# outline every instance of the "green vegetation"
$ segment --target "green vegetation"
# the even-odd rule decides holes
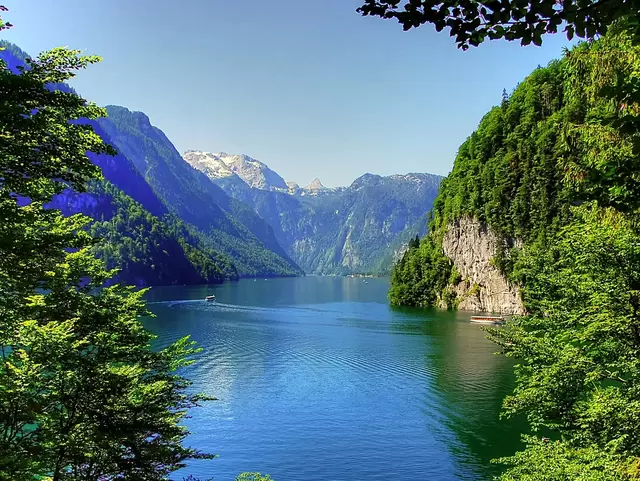
[[[624,16],[634,19],[640,18],[640,6],[635,2],[620,0],[597,1],[591,0],[566,0],[560,3],[553,0],[513,1],[485,0],[411,0],[401,6],[401,0],[365,0],[363,5],[356,10],[363,15],[371,15],[389,19],[396,19],[406,31],[430,22],[438,32],[449,27],[451,37],[455,37],[459,47],[466,50],[470,45],[477,46],[488,38],[493,39],[520,40],[522,45],[541,45],[543,35],[556,33],[563,24],[568,39],[572,39],[575,35],[581,38],[593,38],[597,35],[604,34],[612,23]]]
[[[547,443],[531,436],[526,438],[527,449],[513,457],[501,460],[510,467],[501,478],[505,480],[637,479],[640,474],[637,462],[640,451],[640,432],[637,428],[640,418],[640,234],[627,217],[611,208],[604,209],[590,203],[575,210],[575,222],[561,230],[556,238],[546,246],[533,246],[524,258],[522,270],[526,278],[524,295],[530,315],[511,322],[508,329],[489,329],[491,338],[503,348],[507,355],[518,359],[516,390],[504,401],[505,415],[525,414],[534,430],[545,429],[552,433]]]
[[[640,479],[640,306],[640,198],[638,190],[640,169],[640,42],[632,27],[625,23],[612,25],[607,35],[597,41],[582,43],[567,53],[564,58],[532,73],[510,96],[486,115],[476,132],[461,146],[451,175],[443,182],[430,219],[430,233],[416,246],[414,242],[394,270],[390,298],[396,304],[456,306],[450,290],[460,279],[442,252],[442,237],[448,226],[464,217],[476,218],[497,234],[501,244],[493,261],[510,280],[519,284],[528,314],[511,320],[505,329],[488,328],[489,338],[501,346],[506,355],[517,359],[515,391],[504,402],[504,416],[525,415],[533,433],[524,437],[525,450],[497,461],[507,466],[502,481],[629,480]],[[522,242],[522,248],[514,247],[516,238]],[[542,431],[550,438],[538,437]]]
[[[105,114],[103,110],[74,94],[48,88],[51,83],[65,82],[79,69],[99,60],[95,57],[80,57],[79,52],[58,48],[40,55],[20,76],[11,73],[4,62],[0,62],[0,202],[0,372],[0,479],[49,481],[115,479],[163,480],[188,459],[212,457],[182,445],[188,431],[180,424],[188,409],[206,399],[202,396],[188,392],[189,382],[176,373],[196,351],[187,337],[161,351],[153,351],[148,347],[153,336],[143,328],[138,318],[147,314],[141,292],[120,284],[104,287],[112,275],[91,253],[96,243],[85,228],[91,219],[79,214],[64,218],[58,210],[43,207],[53,196],[70,187],[82,193],[90,180],[100,178],[100,170],[88,160],[87,152],[113,154],[89,125],[76,122],[82,118],[93,119]]]
[[[92,236],[101,240],[93,249],[97,257],[106,261],[107,268],[120,268],[118,279],[122,282],[147,285],[219,283],[227,279],[237,279],[237,274],[231,260],[206,246],[198,233],[173,216],[167,215],[162,220],[152,215],[139,204],[107,181],[91,184],[90,190],[93,194],[108,199],[108,210],[100,216],[92,214],[94,221],[90,226],[90,232]]]
[[[640,434],[637,428],[640,417],[640,265],[637,182],[640,153],[640,89],[637,82],[640,71],[640,41],[616,25],[603,40],[578,46],[566,57],[567,103],[578,102],[586,116],[574,120],[565,130],[568,146],[575,155],[564,159],[565,182],[572,187],[575,198],[585,200],[581,207],[573,207],[571,223],[549,235],[547,241],[526,244],[511,275],[523,285],[523,300],[530,315],[516,319],[507,330],[488,329],[490,338],[502,347],[507,355],[518,359],[516,390],[504,401],[505,415],[525,414],[534,430],[547,429],[553,434],[549,441],[526,437],[526,450],[502,461],[507,467],[503,480],[640,479]]]
[[[441,246],[433,236],[427,236],[417,246],[415,242],[410,243],[409,248],[393,269],[389,297],[394,305],[410,305],[424,307],[434,306],[439,304],[440,299],[445,297],[444,294],[452,276],[453,268],[451,260],[444,255]],[[448,306],[453,299],[442,300]]]
[[[429,227],[431,234],[424,239],[418,248],[410,249],[394,270],[390,299],[393,304],[422,306],[439,304],[454,307],[452,302],[440,302],[447,292],[450,262],[442,253],[442,238],[449,224],[464,217],[475,218],[487,224],[505,243],[494,260],[505,272],[512,270],[510,249],[515,238],[530,242],[543,238],[567,222],[570,216],[570,201],[571,187],[563,182],[564,174],[563,162],[573,160],[577,154],[571,154],[563,134],[572,122],[585,118],[586,113],[579,108],[580,99],[570,102],[564,94],[564,82],[567,60],[552,62],[548,67],[537,69],[515,89],[512,95],[503,99],[501,106],[495,107],[482,119],[478,128],[460,147],[451,173],[442,183],[432,211]]]

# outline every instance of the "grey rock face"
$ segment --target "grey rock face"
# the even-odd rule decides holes
[[[499,239],[486,226],[476,220],[467,217],[461,219],[449,226],[442,243],[444,254],[451,259],[462,279],[460,283],[452,287],[460,301],[458,308],[462,310],[508,314],[523,314],[524,310],[517,286],[509,283],[491,261],[497,250]]]
[[[222,179],[231,178],[231,183],[235,180],[234,178],[240,179],[246,183],[249,187],[265,190],[273,190],[286,192],[289,188],[282,177],[271,169],[265,164],[257,160],[243,154],[239,155],[232,155],[222,152],[214,153],[189,150],[182,157],[194,167],[200,170],[212,179]]]

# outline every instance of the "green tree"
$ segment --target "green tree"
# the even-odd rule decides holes
[[[591,38],[605,33],[610,25],[623,16],[633,19],[633,28],[637,33],[640,14],[640,5],[637,1],[615,0],[567,0],[560,2],[554,0],[512,1],[486,0],[409,0],[403,6],[401,0],[367,0],[356,10],[363,15],[370,15],[388,19],[395,19],[407,30],[429,23],[433,24],[438,33],[447,27],[459,47],[465,50],[472,46],[477,46],[488,38],[493,39],[520,40],[522,45],[534,44],[541,45],[544,34],[554,34],[564,25],[564,31],[570,40],[576,35],[581,38]]]
[[[502,347],[506,355],[518,359],[516,389],[504,400],[505,415],[525,414],[535,433],[546,429],[551,439],[541,439],[531,436],[525,437],[526,449],[512,457],[499,460],[508,466],[502,480],[580,480],[636,479],[640,476],[640,337],[640,236],[627,216],[611,208],[603,209],[592,203],[576,209],[576,221],[563,229],[547,245],[537,245],[525,250],[521,272],[524,282],[523,295],[530,315],[512,320],[508,329],[488,329],[491,339]]]
[[[100,178],[100,170],[89,161],[85,152],[114,153],[81,119],[102,117],[104,111],[76,95],[51,87],[72,77],[77,70],[99,60],[95,57],[81,57],[79,52],[60,48],[42,54],[17,76],[0,61],[0,364],[0,480],[48,479],[53,481],[125,479],[132,480],[162,480],[189,459],[212,457],[182,445],[189,431],[179,424],[189,408],[197,405],[206,398],[188,392],[189,381],[176,373],[196,350],[186,337],[160,352],[149,349],[153,336],[143,328],[138,318],[147,314],[141,292],[122,285],[103,287],[112,274],[90,253],[94,241],[84,228],[91,219],[78,215],[64,218],[59,211],[43,207],[52,196],[69,187],[83,192],[88,180]]]
[[[575,119],[564,134],[566,144],[561,154],[564,161],[565,179],[578,193],[578,197],[585,200],[594,199],[604,206],[611,206],[621,211],[630,212],[640,207],[640,81],[640,45],[625,27],[627,23],[619,22],[611,28],[610,34],[595,42],[585,42],[566,54],[567,85],[565,91],[567,102],[574,111],[587,110],[589,114],[579,120]]]

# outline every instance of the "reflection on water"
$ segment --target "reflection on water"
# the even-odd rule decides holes
[[[484,333],[463,314],[389,308],[386,302],[387,280],[309,277],[292,279],[248,280],[215,286],[155,288],[149,293],[150,307],[158,316],[148,321],[148,327],[159,335],[158,345],[164,345],[188,333],[204,348],[196,364],[186,370],[196,389],[220,399],[194,411],[188,423],[194,434],[189,440],[192,445],[221,455],[218,460],[192,463],[183,473],[232,481],[236,473],[247,470],[267,472],[279,481],[462,479],[490,479],[496,469],[487,460],[510,453],[518,443],[518,427],[497,419],[501,401],[512,383],[510,361],[492,354],[496,348],[484,338]],[[204,296],[214,292],[219,302],[205,303]]]
[[[488,465],[491,459],[512,454],[520,445],[520,434],[527,428],[523,420],[500,420],[499,415],[503,398],[511,391],[513,384],[512,361],[496,354],[498,347],[487,341],[484,333],[479,326],[469,322],[470,313],[458,312],[433,312],[432,322],[425,322],[420,319],[420,314],[425,312],[417,309],[399,308],[397,312],[405,315],[401,323],[393,323],[392,328],[403,332],[426,337],[431,348],[425,351],[425,363],[435,369],[434,386],[446,401],[440,408],[444,416],[445,423],[456,436],[459,442],[449,447],[461,466],[474,467],[478,472],[498,474],[501,467]]]

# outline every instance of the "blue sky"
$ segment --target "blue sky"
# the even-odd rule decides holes
[[[412,172],[449,173],[458,147],[473,130],[489,108],[499,102],[503,87],[510,91],[533,69],[560,56],[568,41],[561,35],[546,37],[542,47],[521,47],[517,42],[493,41],[462,53],[445,31],[438,33],[429,25],[404,33],[397,23],[355,14],[358,0],[282,0],[274,3],[261,0],[184,0],[177,2],[162,0],[3,0],[10,11],[4,17],[16,26],[1,36],[33,54],[62,44],[104,57],[102,62],[81,73],[72,84],[83,96],[101,105],[116,104],[147,113],[152,123],[162,129],[181,152],[190,149],[247,154],[265,162],[284,177],[304,185],[317,176],[328,186],[347,185],[366,171],[382,175]]]

